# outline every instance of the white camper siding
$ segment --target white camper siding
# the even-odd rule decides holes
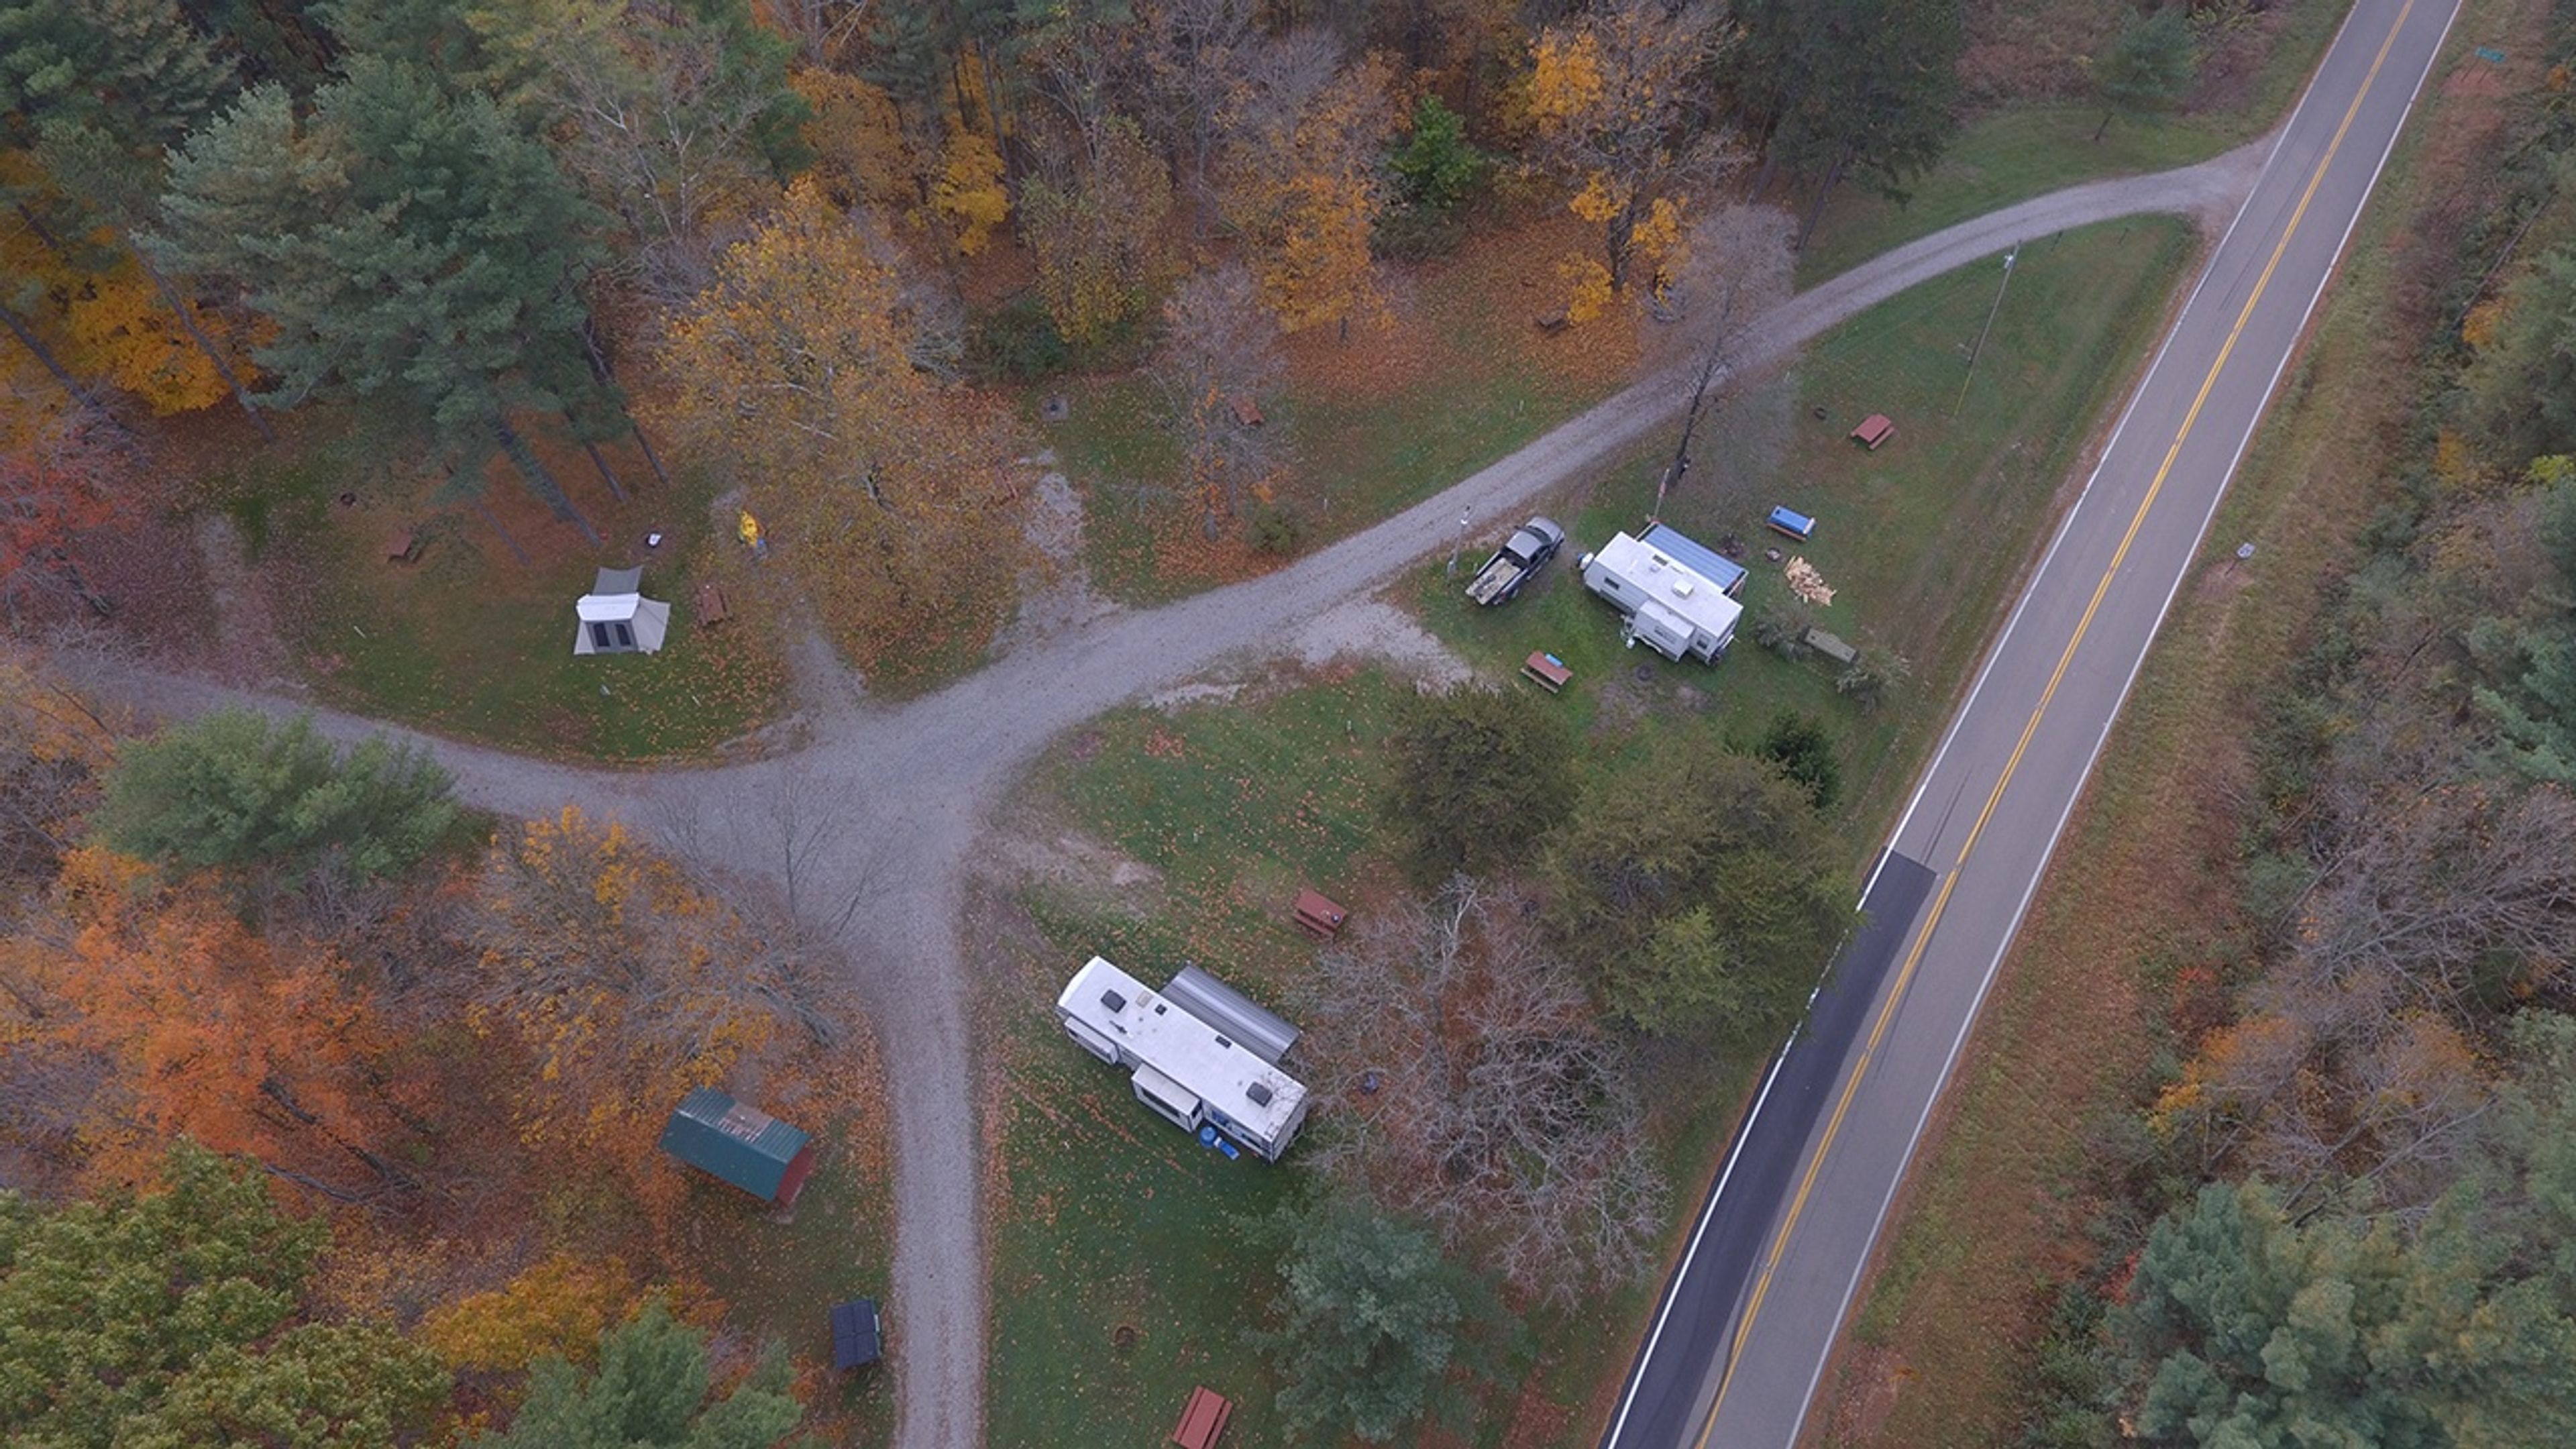
[[[1276,1158],[1288,1145],[1307,1113],[1308,1088],[1247,1046],[1102,958],[1093,957],[1059,995],[1055,1011],[1068,1033],[1096,1055],[1107,1044],[1117,1064],[1131,1068],[1138,1099],[1187,1129],[1212,1121],[1264,1158]]]
[[[1622,532],[1582,562],[1585,585],[1632,618],[1631,639],[1641,638],[1675,660],[1689,654],[1711,662],[1730,645],[1743,608],[1718,583],[1703,576],[1676,557]]]
[[[1200,1098],[1149,1065],[1139,1065],[1132,1074],[1132,1087],[1138,1099],[1185,1130],[1193,1130],[1200,1124],[1203,1104]]]

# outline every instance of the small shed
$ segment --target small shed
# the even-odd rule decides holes
[[[601,568],[597,572],[593,591],[577,599],[577,628],[573,652],[577,656],[617,653],[653,653],[662,648],[668,633],[670,604],[640,596],[640,568],[620,569]]]
[[[881,1319],[877,1303],[868,1299],[859,1299],[835,1305],[829,1310],[834,1352],[834,1368],[844,1370],[876,1363],[881,1358],[882,1340]]]
[[[711,1087],[692,1089],[673,1112],[658,1145],[673,1156],[763,1200],[785,1207],[793,1205],[813,1167],[814,1151],[809,1135]]]

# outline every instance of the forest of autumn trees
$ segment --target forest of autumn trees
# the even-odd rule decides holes
[[[2559,69],[2547,88],[2510,104],[2489,147],[2416,216],[2389,322],[2414,347],[2412,405],[2390,409],[2372,518],[2331,580],[2296,665],[2257,703],[2227,862],[2237,893],[2193,908],[2204,940],[2172,969],[2174,1052],[2133,1112],[2096,1130],[2099,1261],[2059,1296],[2022,1441],[2030,1446],[2375,1444],[2544,1445],[2576,1436],[2576,1185],[2567,1148],[2576,1083],[2576,672],[2576,479],[2567,355],[2576,219],[2566,182],[2576,145]],[[2137,25],[2107,101],[2116,112],[2152,99],[2170,40]],[[2547,65],[2576,58],[2576,31],[2561,12],[2549,27]]]
[[[285,470],[304,415],[365,415],[425,465],[421,507],[456,507],[525,561],[488,488],[516,489],[594,548],[599,497],[701,479],[752,509],[858,662],[941,623],[944,563],[968,547],[1007,564],[1028,445],[1009,386],[1076,368],[1135,375],[1178,464],[1141,487],[1187,530],[1293,552],[1282,425],[1256,422],[1298,348],[1369,349],[1405,294],[1401,270],[1481,229],[1578,228],[1540,314],[1608,330],[1734,289],[1689,242],[1747,197],[1798,207],[1802,241],[1841,187],[1903,196],[1961,122],[1962,0],[0,0],[0,626],[111,612],[83,543],[165,511],[210,445]],[[859,1109],[866,1035],[809,942],[747,912],[609,819],[474,820],[424,758],[231,714],[143,740],[15,646],[0,654],[0,1165],[0,1388],[0,1438],[51,1443],[583,1443],[648,1398],[650,1442],[767,1444],[797,1421],[781,1366],[707,1342],[715,1306],[674,1244],[691,1184],[652,1148],[664,1104],[691,1085],[729,1084],[822,1118]],[[1324,959],[1354,1070],[1402,1072],[1425,1106],[1318,1156],[1393,1213],[1300,1225],[1278,1311],[1301,1431],[1400,1433],[1497,1315],[1453,1248],[1529,1297],[1570,1302],[1636,1276],[1667,1210],[1642,1137],[1636,1041],[1700,1031],[1776,1035],[1839,925],[1821,820],[1833,783],[1788,719],[1758,745],[1658,760],[1718,813],[1638,783],[1604,802],[1650,830],[1566,829],[1504,860],[1461,844],[1497,807],[1496,758],[1537,759],[1571,798],[1568,739],[1504,740],[1461,698],[1407,726],[1422,902]],[[2545,233],[2471,336],[2482,472],[2441,525],[2554,543],[2438,553],[2490,607],[2442,656],[2494,750],[2431,760],[2433,784],[2391,809],[2371,776],[2301,784],[2270,851],[2287,922],[2280,983],[2197,1052],[2156,1121],[2219,1170],[2269,1176],[2173,1230],[2380,1272],[2443,1222],[2442,1173],[2484,1163],[2529,1222],[2552,1222],[2534,1144],[2562,1114],[2564,1042],[2502,1023],[2502,1002],[2556,1002],[2571,745],[2574,409],[2558,406],[2576,268]],[[2115,115],[2170,105],[2187,73],[2169,20],[2136,23],[2099,89]],[[2199,1344],[2173,1253],[2141,1266],[2136,1344]],[[2452,945],[2458,899],[2436,867],[2466,860],[2519,893]],[[2156,1401],[2185,1419],[2249,1372],[2199,1349]],[[2398,1227],[2315,1227],[2319,1204],[2384,1192]],[[2541,1322],[2522,1260],[2494,1254],[2490,1302]],[[1351,1312],[1393,1273],[1411,1296],[1380,1322]],[[1545,896],[1540,935],[1497,924]],[[1462,1029],[1428,1051],[1424,1012]]]
[[[574,813],[484,831],[459,813],[435,764],[377,741],[340,749],[299,723],[226,713],[139,738],[14,647],[0,664],[0,1125],[0,1336],[0,1438],[68,1444],[268,1442],[358,1446],[432,1441],[526,1403],[544,1419],[623,1411],[591,1401],[573,1364],[616,1378],[629,1351],[698,1386],[671,1410],[758,1427],[695,1442],[770,1445],[800,1419],[781,1366],[706,1359],[705,1330],[719,1311],[682,1232],[722,1189],[694,1179],[655,1146],[671,1103],[699,1084],[752,1093],[818,1129],[875,1118],[866,1032],[828,960],[798,932],[752,920],[618,825]],[[171,1318],[164,1291],[231,1305]],[[98,1306],[64,1292],[131,1283]],[[589,1442],[530,1429],[513,1443]],[[96,1379],[98,1395],[64,1395],[61,1385]]]
[[[276,416],[311,407],[361,409],[412,434],[439,480],[427,502],[467,508],[524,559],[484,490],[503,479],[595,546],[593,490],[627,496],[611,443],[665,472],[657,434],[771,524],[847,649],[862,658],[917,629],[937,594],[937,560],[1019,493],[1022,444],[992,381],[1065,365],[1129,367],[1164,348],[1203,357],[1244,328],[1241,276],[1265,327],[1363,348],[1386,309],[1389,260],[1454,242],[1461,227],[1574,215],[1601,239],[1562,265],[1564,313],[1581,323],[1670,282],[1692,223],[1753,182],[1823,195],[1847,178],[1892,191],[1923,170],[1957,121],[1946,86],[1960,48],[1955,7],[1926,0],[1839,5],[1399,0],[1306,7],[1261,0],[953,0],[906,6],[851,0],[310,0],[7,0],[0,13],[0,315],[9,330],[0,600],[19,613],[46,597],[113,606],[84,583],[76,542],[159,496],[156,418],[227,409],[265,440]],[[1296,529],[1268,507],[1277,451],[1213,425],[1202,398],[1166,410],[1188,460],[1165,496],[1203,530],[1293,547]],[[1900,57],[1806,42],[1818,26],[1907,39]],[[1225,394],[1252,398],[1269,373],[1256,365]]]

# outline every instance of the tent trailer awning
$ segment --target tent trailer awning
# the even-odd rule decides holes
[[[1275,1066],[1300,1035],[1298,1029],[1195,964],[1183,966],[1164,990],[1164,996],[1265,1061]]]

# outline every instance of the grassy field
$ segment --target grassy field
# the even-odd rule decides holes
[[[1044,1008],[1072,969],[1094,951],[1155,982],[1190,958],[1271,1003],[1314,947],[1284,919],[1300,883],[1311,883],[1366,911],[1380,776],[1378,749],[1408,689],[1372,671],[1316,686],[1281,678],[1259,707],[1205,706],[1174,713],[1129,709],[1103,718],[1046,768],[1036,786],[1112,849],[1156,873],[1141,894],[1076,882],[1033,888],[1026,902],[1044,940],[1018,953],[987,1033],[1008,1086],[996,1187],[988,1438],[998,1448],[1143,1442],[1176,1417],[1192,1386],[1203,1383],[1244,1404],[1227,1442],[1262,1447],[1285,1442],[1260,1410],[1274,1389],[1240,1336],[1273,1283],[1239,1222],[1295,1199],[1306,1177],[1297,1167],[1223,1160],[1135,1104],[1124,1078],[1064,1041]]]
[[[2455,99],[2437,89],[2396,154],[2308,350],[2282,387],[2287,406],[2266,423],[2214,526],[2209,550],[2168,620],[1961,1064],[1959,1079],[1901,1199],[1848,1345],[1821,1387],[1807,1442],[1860,1449],[1939,1442],[2011,1443],[2023,1408],[2031,1349],[2044,1327],[2050,1291],[2089,1263],[2087,1167],[2171,1050],[2166,1022],[2191,1009],[2190,992],[2241,953],[2232,915],[2236,793],[2250,777],[2243,749],[2268,696],[2303,643],[2321,585],[2342,573],[2353,533],[2367,520],[2417,386],[2411,342],[2440,321],[2420,315],[2425,287],[2451,269],[2441,239],[2453,223],[2429,217],[2497,119],[2493,100]],[[2540,6],[2520,0],[2472,4],[2462,35],[2529,34]],[[2239,539],[2257,544],[2256,562],[2240,566],[2229,555]]]
[[[709,522],[706,485],[684,475],[665,493],[636,455],[610,454],[631,498],[616,504],[578,450],[549,462],[608,541],[596,551],[521,495],[513,475],[496,470],[488,501],[534,562],[522,565],[487,524],[461,507],[439,507],[400,462],[414,449],[353,409],[298,419],[286,442],[214,471],[199,484],[197,505],[232,517],[251,567],[277,601],[278,625],[294,667],[311,679],[321,700],[360,712],[541,754],[627,761],[704,753],[758,725],[776,709],[785,682],[756,584],[748,588]],[[674,605],[669,646],[654,656],[573,658],[573,599],[588,591],[597,567],[643,565],[645,595]],[[726,568],[738,617],[711,631],[694,619],[694,585]],[[410,530],[422,544],[416,562],[388,562],[385,539]],[[657,550],[643,545],[648,530],[665,535]]]
[[[1264,1410],[1277,1385],[1240,1340],[1274,1287],[1269,1250],[1246,1232],[1247,1221],[1299,1200],[1314,1184],[1294,1153],[1279,1167],[1223,1160],[1145,1113],[1119,1076],[1065,1042],[1041,1009],[1072,965],[1094,950],[1150,979],[1194,959],[1274,1004],[1318,948],[1286,922],[1298,886],[1315,884],[1363,918],[1398,892],[1381,817],[1379,746],[1413,686],[1372,669],[1256,681],[1248,699],[1111,715],[1049,765],[1040,784],[1050,807],[1153,875],[1131,889],[1059,882],[1029,889],[1024,901],[1041,937],[1013,959],[1012,988],[986,1036],[1000,1043],[1009,1082],[995,1263],[990,1434],[996,1446],[1120,1443],[1164,1425],[1201,1382],[1244,1405],[1228,1443],[1286,1445]],[[1584,1437],[1582,1408],[1600,1380],[1617,1365],[1655,1287],[1650,1281],[1569,1312],[1533,1315],[1535,1354],[1512,1366],[1512,1388],[1491,1395],[1470,1436],[1479,1445],[1571,1443]],[[1704,1064],[1671,1085],[1656,1132],[1679,1199],[1690,1194],[1743,1083]],[[1704,728],[1696,717],[1665,711],[1648,730]]]
[[[1417,585],[1424,620],[1482,668],[1507,675],[1533,649],[1555,652],[1577,672],[1565,706],[1587,721],[1636,692],[1692,690],[1721,727],[1750,735],[1783,708],[1819,716],[1842,735],[1849,836],[1856,854],[1874,842],[2054,514],[2054,498],[2151,340],[2191,245],[2187,226],[2171,219],[2143,219],[2077,231],[2027,248],[1958,414],[1965,350],[1994,302],[1993,275],[1982,265],[1931,282],[1864,314],[1814,344],[1795,376],[1771,379],[1725,402],[1694,444],[1695,466],[1667,499],[1663,517],[1707,545],[1734,536],[1748,544],[1747,619],[1791,602],[1781,568],[1761,556],[1769,546],[1809,560],[1838,592],[1816,620],[1865,651],[1900,655],[1913,675],[1882,709],[1862,714],[1834,693],[1834,668],[1820,658],[1791,663],[1754,644],[1748,628],[1718,671],[1620,647],[1614,613],[1582,589],[1569,556],[1522,599],[1502,609],[1478,609],[1432,564]],[[1672,444],[1668,439],[1595,480],[1572,518],[1569,552],[1641,526]],[[1775,502],[1820,519],[1810,542],[1794,546],[1761,526]],[[1874,453],[1848,441],[1851,423],[1875,410],[1897,420],[1898,433]]]
[[[1316,544],[1364,528],[1513,450],[1628,381],[1634,345],[1613,340],[1610,325],[1542,337],[1530,320],[1554,294],[1554,263],[1589,243],[1589,234],[1553,215],[1538,224],[1502,227],[1406,274],[1393,331],[1354,327],[1346,340],[1315,332],[1290,340],[1288,382],[1263,408],[1292,458],[1278,496]],[[1095,587],[1132,604],[1160,603],[1263,566],[1257,556],[1200,548],[1194,516],[1166,489],[1181,461],[1159,419],[1161,402],[1150,381],[1124,374],[1061,380],[1038,387],[1031,399],[1061,394],[1071,405],[1067,419],[1041,428],[1071,477],[1085,489],[1087,560]]]
[[[1909,199],[1901,203],[1846,185],[1831,198],[1798,268],[1800,286],[1812,285],[1917,237],[2030,197],[2099,177],[2150,172],[2202,161],[2263,134],[2284,116],[2349,9],[2349,0],[2305,0],[2283,10],[2261,62],[2240,86],[2201,109],[2155,118],[2114,120],[2096,141],[2104,112],[2091,104],[2035,104],[2002,110],[1968,122],[1929,173],[1908,185]]]
[[[997,1445],[1119,1442],[1162,1429],[1196,1382],[1245,1400],[1244,1443],[1277,1443],[1256,1409],[1273,1389],[1239,1337],[1268,1291],[1266,1265],[1239,1225],[1300,1192],[1301,1169],[1217,1160],[1135,1108],[1122,1079],[1058,1040],[1041,1005],[1092,950],[1150,977],[1196,959],[1273,1003],[1315,948],[1284,921],[1297,887],[1310,883],[1362,914],[1400,890],[1372,802],[1380,786],[1378,748],[1411,686],[1369,669],[1255,679],[1225,701],[1112,714],[1064,746],[1033,783],[1045,836],[1082,835],[1143,870],[1041,871],[1022,898],[1037,938],[1008,951],[990,1029],[1006,1090],[995,1238],[992,1436]],[[1587,770],[1619,770],[1675,730],[1753,733],[1783,708],[1819,716],[1844,737],[1854,873],[2049,516],[2051,499],[2106,404],[2118,395],[2164,307],[2190,242],[2179,223],[2146,222],[2092,229],[2030,254],[1958,421],[1943,418],[1991,293],[1975,272],[1929,284],[1821,340],[1802,370],[1730,403],[1698,445],[1701,461],[1666,513],[1707,540],[1753,529],[1776,495],[1824,518],[1810,556],[1844,592],[1825,620],[1862,643],[1923,660],[1917,681],[1893,708],[1865,714],[1834,691],[1830,670],[1742,645],[1717,672],[1619,649],[1614,618],[1579,588],[1568,559],[1508,608],[1472,610],[1437,563],[1408,585],[1427,622],[1485,675],[1505,679],[1532,648],[1552,649],[1576,669],[1575,686],[1532,707],[1567,710],[1584,734]],[[1650,1283],[1533,1322],[1536,1353],[1512,1395],[1486,1404],[1473,1443],[1584,1444],[1651,1305]],[[1657,1128],[1679,1215],[1696,1197],[1756,1061],[1664,1065]],[[1632,524],[1651,496],[1652,463],[1642,458],[1593,483],[1586,503],[1560,514],[1585,541]],[[1872,455],[1842,438],[1862,401],[1900,418],[1899,438]],[[1764,608],[1783,587],[1776,568],[1759,564],[1750,602]]]

